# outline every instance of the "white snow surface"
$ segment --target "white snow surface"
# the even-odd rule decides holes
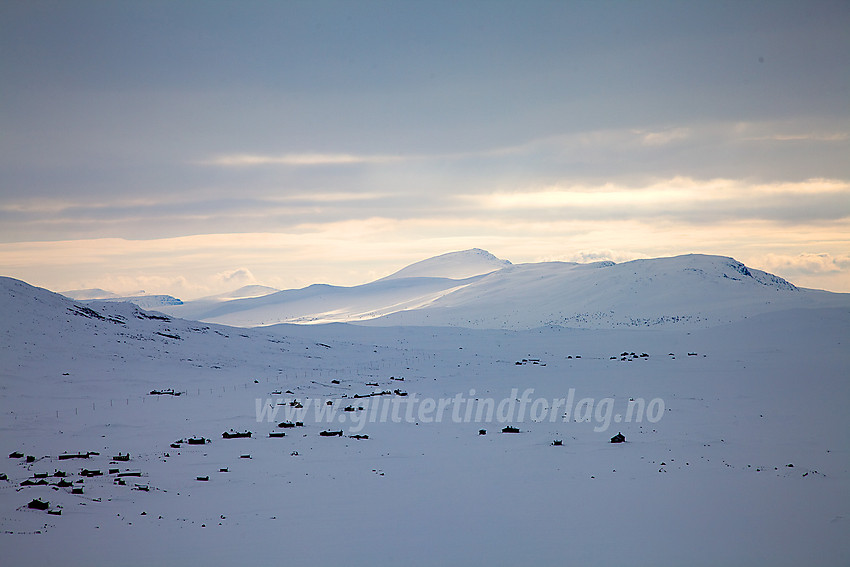
[[[696,291],[665,290],[673,302],[692,296],[704,312],[726,312],[721,302],[751,307],[752,290],[761,290],[774,307],[726,322],[582,329],[556,327],[516,330],[413,326],[289,325],[249,330],[172,318],[125,303],[80,303],[10,278],[0,278],[0,471],[0,524],[3,565],[217,565],[303,563],[309,565],[850,565],[850,448],[845,440],[850,387],[850,307],[816,301],[775,305],[777,298],[809,295],[767,275],[712,259],[731,282],[709,269],[686,274]],[[513,402],[530,389],[524,417],[510,416],[519,434],[501,434],[502,421],[453,420],[451,402],[442,420],[364,420],[357,408],[328,424],[307,413],[302,428],[276,428],[295,401],[319,400],[355,406],[379,399],[398,404],[403,418],[406,400],[484,399]],[[611,300],[624,307],[639,299],[649,260],[602,280],[580,275],[609,269],[575,266],[511,268],[531,282],[549,274],[553,290],[563,269],[590,291],[599,280],[613,293],[635,293]],[[663,401],[663,413],[651,422],[612,418],[607,429],[593,413],[583,422],[579,399],[597,412],[606,398],[621,418],[630,399]],[[563,406],[549,418],[538,413],[575,389],[571,418],[563,420]],[[649,298],[640,299],[645,316],[663,317],[684,306],[654,297],[660,311],[651,314]],[[654,279],[682,278],[691,261],[652,272]],[[56,515],[26,507],[36,497],[47,502]],[[228,430],[251,430],[251,439],[222,439]],[[274,420],[257,420],[257,399],[263,411],[279,408]],[[83,494],[57,486],[56,469]],[[368,439],[352,439],[358,414]],[[49,485],[21,485],[46,472]],[[62,454],[91,452],[90,458],[61,460]],[[394,389],[409,394],[354,398]],[[509,271],[488,276],[508,287]],[[185,444],[192,435],[212,440],[206,445]],[[608,443],[617,431],[626,435],[625,444]],[[339,429],[343,437],[321,437],[318,432]],[[180,396],[148,394],[153,389],[181,392]],[[81,477],[82,469],[103,471],[101,476]],[[268,438],[269,431],[285,431],[284,438]],[[15,450],[35,459],[6,457]],[[120,453],[131,455],[128,462],[111,460]],[[513,291],[492,292],[501,301]],[[556,304],[572,298],[544,298]]]
[[[321,285],[269,294],[264,297],[214,302],[187,302],[183,305],[161,306],[161,310],[174,316],[230,325],[249,327],[288,323],[310,324],[340,322],[388,326],[400,325],[451,326],[473,328],[522,330],[554,325],[575,328],[617,328],[698,327],[721,324],[772,311],[794,308],[850,305],[850,294],[835,294],[821,291],[800,289],[781,278],[747,266],[729,257],[693,254],[675,257],[632,261],[619,264],[611,262],[580,263],[552,262],[513,265],[497,259],[483,250],[474,250],[443,255],[411,265],[387,278],[354,287]],[[459,269],[469,261],[469,271]]]

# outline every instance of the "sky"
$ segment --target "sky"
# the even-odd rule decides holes
[[[804,286],[850,293],[850,3],[843,1],[684,2],[472,1],[38,1],[0,0],[0,273],[57,291],[98,287],[123,294],[141,290],[191,299],[257,283],[284,289],[322,283],[356,286],[431,256],[477,246],[511,262],[623,260],[693,253],[726,255]]]

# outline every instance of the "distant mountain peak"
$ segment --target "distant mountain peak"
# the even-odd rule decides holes
[[[120,297],[116,293],[98,288],[91,288],[89,289],[85,289],[71,290],[60,292],[60,294],[71,299],[76,300],[110,299]]]
[[[501,259],[487,251],[479,248],[473,248],[465,250],[446,253],[414,263],[382,279],[385,280],[412,277],[434,277],[456,279],[463,279],[493,272],[512,265],[510,261]]]

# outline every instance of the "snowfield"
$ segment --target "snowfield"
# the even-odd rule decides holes
[[[132,303],[76,301],[10,278],[0,278],[0,475],[0,522],[4,565],[210,565],[303,563],[309,565],[850,565],[850,449],[844,437],[850,392],[850,296],[803,289],[727,258],[698,256],[598,265],[562,264],[496,265],[478,250],[474,273],[440,271],[442,260],[357,288],[314,289],[321,299],[297,316],[316,314],[315,304],[346,314],[381,311],[369,324],[277,325],[255,328],[224,326],[213,320],[279,322],[285,302],[308,301],[306,289],[217,303],[234,308],[201,323],[167,313],[147,312]],[[27,508],[35,499],[48,503],[48,510]],[[248,431],[252,436],[226,439],[222,434]],[[620,431],[626,443],[609,442]]]

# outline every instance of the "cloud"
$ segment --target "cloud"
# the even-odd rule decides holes
[[[565,184],[519,191],[497,191],[485,194],[461,194],[456,197],[459,202],[492,211],[508,211],[516,215],[536,214],[541,215],[570,214],[584,218],[678,218],[683,221],[700,222],[722,218],[746,218],[779,220],[790,222],[822,218],[836,219],[850,217],[850,207],[846,206],[850,193],[850,183],[841,180],[817,179],[795,182],[753,184],[744,180],[722,179],[703,180],[684,177],[675,177],[644,185],[633,186],[611,183],[596,185]]]
[[[202,165],[225,167],[250,167],[274,165],[295,166],[318,166],[368,164],[384,164],[402,161],[405,157],[390,155],[359,155],[344,153],[323,154],[319,153],[299,153],[278,155],[256,154],[246,154],[235,154],[221,155],[198,163]]]
[[[239,268],[239,269],[223,271],[216,274],[215,278],[220,281],[223,285],[239,287],[256,283],[256,277],[246,268]]]
[[[803,253],[796,255],[771,254],[764,256],[764,265],[770,269],[792,274],[814,274],[837,273],[850,269],[850,255],[840,255],[836,256],[826,253]]]
[[[548,261],[559,261],[583,263],[590,263],[602,261],[612,261],[616,263],[624,262],[640,258],[646,258],[651,256],[647,254],[639,252],[620,250],[600,249],[598,250],[582,250],[554,256],[546,256],[540,257],[537,261],[545,262]]]
[[[80,290],[94,288],[107,290],[121,296],[132,296],[145,294],[162,295],[170,295],[180,298],[185,297],[185,293],[197,286],[197,282],[192,282],[184,276],[177,275],[173,276],[137,274],[133,275],[115,274],[101,274],[86,280],[76,280]]]
[[[75,241],[91,238],[154,242],[193,234],[242,233],[300,233],[313,227],[364,226],[373,218],[423,227],[428,223],[446,227],[445,234],[453,238],[490,231],[488,223],[537,225],[565,221],[677,223],[687,231],[698,225],[722,224],[735,220],[772,222],[778,230],[804,226],[815,232],[850,216],[850,182],[839,179],[812,178],[802,181],[763,182],[726,178],[706,179],[678,176],[649,180],[573,181],[525,179],[519,176],[478,178],[476,174],[459,178],[419,172],[416,167],[404,166],[394,170],[357,175],[356,188],[347,191],[331,183],[322,189],[282,188],[277,184],[205,200],[201,194],[136,197],[98,203],[88,199],[72,204],[60,198],[53,200],[19,198],[0,206],[0,242]],[[109,247],[82,251],[76,256],[56,256],[57,265],[66,266],[71,262],[86,263],[88,257],[103,258]],[[602,240],[588,244],[589,249],[615,249],[612,242]],[[216,270],[252,267],[236,258]],[[359,233],[350,238],[363,238]]]
[[[331,193],[300,193],[282,196],[272,196],[267,199],[271,202],[287,202],[300,201],[306,203],[340,203],[354,201],[364,201],[375,200],[392,196],[388,193],[362,192],[335,192]]]
[[[657,132],[650,132],[646,133],[636,132],[641,135],[641,138],[642,143],[647,146],[661,146],[669,144],[674,141],[687,139],[691,134],[691,129],[679,127]]]
[[[827,142],[843,142],[850,139],[850,134],[843,132],[823,132],[819,133],[785,134],[775,134],[764,136],[752,137],[746,138],[746,140],[755,141],[772,141],[787,142],[804,141]]]

